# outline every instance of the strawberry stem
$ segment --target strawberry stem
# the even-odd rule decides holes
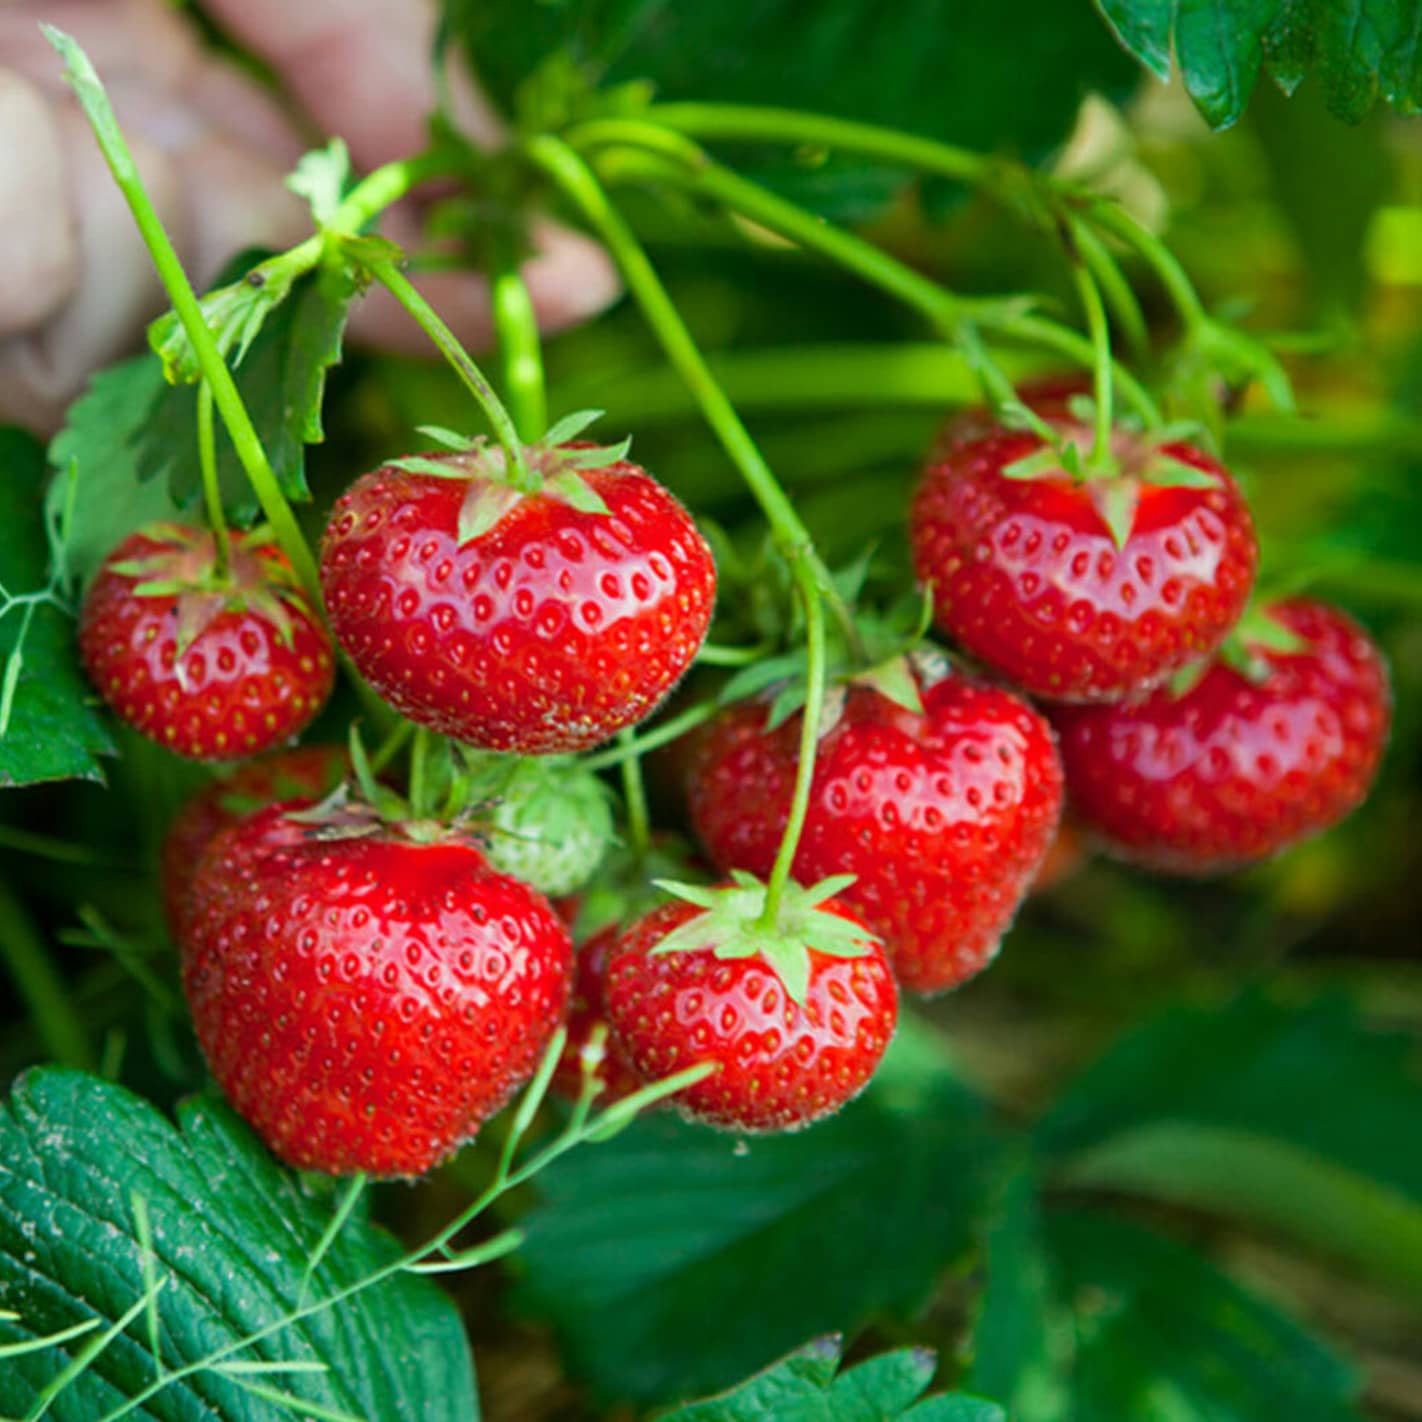
[[[945,337],[964,319],[1004,337],[1051,349],[1083,366],[1094,365],[1094,347],[1078,331],[1022,310],[1017,301],[961,297],[856,235],[832,225],[711,160],[703,151],[684,141],[674,149],[666,132],[635,120],[602,120],[578,126],[569,137],[580,145],[607,147],[598,166],[606,177],[679,186],[711,198],[776,233],[822,255],[918,310]],[[1124,394],[1150,425],[1161,422],[1151,395],[1124,368],[1116,367],[1116,378]]]
[[[720,705],[714,698],[692,706],[675,716],[661,722],[643,735],[620,739],[615,747],[579,758],[580,764],[589,771],[599,771],[621,765],[630,757],[639,757],[674,741],[714,717],[720,709]]]
[[[1085,315],[1093,349],[1094,432],[1089,464],[1097,470],[1107,467],[1111,445],[1113,402],[1112,374],[1113,366],[1109,326],[1099,287],[1074,241],[1069,246],[1069,258],[1072,275]]]
[[[367,270],[392,294],[417,322],[448,361],[482,409],[506,458],[509,485],[521,492],[532,493],[540,488],[540,479],[529,469],[518,432],[510,415],[485,376],[449,328],[403,273],[391,261],[377,260],[369,263]]]
[[[431,734],[424,726],[417,726],[412,739],[409,766],[409,801],[413,817],[418,820],[426,819],[431,813],[430,795],[429,758]]]
[[[629,728],[618,734],[619,746],[626,754],[620,765],[625,806],[627,815],[629,847],[639,859],[647,856],[651,847],[650,816],[639,751],[635,747],[635,733]]]
[[[851,639],[854,635],[852,616],[815,551],[811,536],[731,403],[721,389],[640,243],[583,158],[563,140],[545,133],[528,141],[524,150],[533,163],[545,172],[589,221],[607,245],[650,326],[763,511],[780,550],[793,568],[804,562],[810,567],[820,591]]]
[[[203,375],[268,522],[315,609],[323,606],[315,560],[270,464],[231,373],[219,349],[177,253],[153,205],[114,114],[107,93],[85,52],[73,38],[51,25],[41,25],[44,34],[66,63],[66,77],[80,102],[115,181],[126,200],[158,274],[192,346]]]
[[[819,741],[821,717],[826,685],[826,639],[823,609],[818,589],[808,570],[798,563],[794,569],[806,619],[806,697],[802,714],[799,753],[790,809],[775,860],[768,880],[762,924],[768,930],[775,927],[808,811]]]
[[[230,566],[230,536],[223,507],[216,460],[212,389],[205,379],[200,384],[197,395],[197,436],[199,459],[206,508],[215,548],[214,572],[218,581],[227,580]]]
[[[547,410],[541,345],[535,311],[526,285],[519,270],[517,252],[511,239],[502,236],[495,241],[494,268],[491,283],[491,302],[506,393],[513,421],[523,441],[531,443],[541,437],[547,429]]]

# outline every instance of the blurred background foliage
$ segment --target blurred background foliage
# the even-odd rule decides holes
[[[1262,83],[1237,126],[1212,134],[1181,85],[1144,80],[1090,10],[1043,3],[1014,7],[1015,47],[997,20],[932,46],[914,40],[922,6],[897,7],[872,48],[853,26],[794,44],[796,6],[771,4],[726,71],[663,56],[655,24],[598,77],[629,82],[656,68],[666,97],[702,96],[713,72],[729,97],[831,108],[1031,157],[1113,194],[1172,244],[1213,308],[1240,311],[1286,353],[1302,413],[1284,417],[1249,397],[1229,425],[1225,456],[1246,483],[1265,542],[1265,579],[1292,587],[1301,577],[1364,621],[1390,656],[1397,705],[1392,744],[1374,797],[1339,829],[1250,872],[1204,884],[1153,879],[1088,855],[1026,905],[993,970],[919,1012],[886,1082],[839,1121],[801,1138],[753,1145],[746,1177],[729,1143],[658,1120],[557,1172],[535,1199],[531,1245],[509,1279],[483,1275],[463,1286],[488,1417],[526,1422],[616,1414],[731,1381],[819,1330],[867,1325],[852,1355],[911,1340],[940,1348],[945,1372],[1037,1419],[1422,1418],[1422,928],[1422,128],[1382,110],[1342,125],[1312,79],[1290,100]],[[626,204],[687,319],[833,562],[875,547],[875,587],[905,580],[902,513],[923,449],[949,410],[976,397],[971,381],[910,312],[759,232],[660,193],[627,191]],[[168,1102],[201,1080],[200,1063],[170,994],[171,968],[150,875],[172,809],[206,776],[121,732],[108,783],[17,789],[0,800],[0,918],[10,982],[0,973],[0,1079],[58,1052]],[[964,292],[1042,291],[1070,318],[1073,306],[1061,252],[992,201],[805,152],[753,156],[757,173]],[[547,349],[553,414],[597,406],[607,437],[632,433],[636,456],[750,555],[763,535],[748,498],[627,302]],[[350,477],[408,446],[415,424],[468,425],[467,401],[436,364],[360,356],[331,375],[322,444],[308,451],[312,530]],[[469,4],[448,7],[496,97],[528,114],[576,105],[577,84],[548,80],[562,8]],[[388,1191],[385,1215],[402,1230],[439,1217],[483,1168],[477,1144],[427,1192]],[[69,982],[85,1034],[68,1039],[26,1009],[53,973]],[[1146,274],[1133,272],[1155,336],[1169,337],[1171,314]],[[832,92],[824,66],[867,54],[863,84]],[[589,14],[636,29],[636,5],[588,6]],[[354,707],[338,699],[326,724],[340,727]],[[1018,350],[1014,372],[1050,368]],[[723,612],[750,593],[729,581]]]

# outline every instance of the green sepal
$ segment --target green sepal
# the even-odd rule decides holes
[[[1189,694],[1197,686],[1211,666],[1213,660],[1207,656],[1191,662],[1173,674],[1166,684],[1167,694],[1173,699],[1178,700]]]
[[[917,715],[925,714],[918,683],[906,654],[899,654],[861,672],[854,673],[848,680],[854,684],[872,688],[894,704]]]
[[[1139,482],[1133,477],[1128,476],[1097,481],[1090,486],[1093,502],[1099,515],[1105,524],[1118,550],[1123,548],[1131,535],[1140,498]]]
[[[1243,643],[1286,654],[1297,654],[1309,650],[1311,644],[1275,618],[1269,606],[1256,603],[1247,609],[1231,634]]]
[[[1065,472],[1061,454],[1055,446],[1048,445],[1005,466],[1001,471],[1002,477],[1016,481],[1029,481],[1062,476]]]
[[[797,679],[780,690],[771,701],[765,724],[766,731],[775,731],[803,708],[807,699],[807,687],[802,679]],[[825,729],[822,724],[821,735]]]
[[[477,438],[462,435],[445,427],[436,425],[421,425],[416,427],[418,432],[425,435],[438,444],[454,452],[463,453],[476,449],[480,443]]]
[[[606,515],[610,515],[610,509],[602,498],[580,474],[570,469],[547,478],[542,492],[567,504],[579,512]]]
[[[458,522],[457,539],[461,547],[489,532],[528,495],[509,485],[491,481],[477,480],[472,482],[461,505]]]
[[[561,418],[553,424],[538,443],[546,448],[552,449],[575,439],[606,413],[602,410],[590,410],[574,412]]]
[[[767,886],[744,871],[734,871],[731,885],[710,888],[664,880],[658,886],[702,910],[674,929],[650,951],[656,956],[672,953],[711,951],[718,959],[739,959],[760,956],[780,979],[790,999],[802,1007],[808,991],[811,966],[810,949],[831,957],[852,958],[870,954],[880,939],[862,925],[823,908],[824,903],[853,883],[853,875],[837,875],[807,888],[792,881],[785,885],[774,924],[764,924]]]
[[[401,266],[407,261],[406,253],[398,244],[375,233],[364,233],[356,235],[341,234],[338,239],[340,252],[345,260],[348,273],[359,289],[364,289],[371,280],[371,270],[378,265]]]
[[[1182,487],[1187,488],[1217,488],[1220,483],[1218,476],[1163,453],[1157,453],[1150,461],[1142,476],[1151,485],[1164,488]]]
[[[460,464],[441,460],[427,455],[410,455],[386,461],[386,466],[406,472],[423,474],[446,479],[467,479],[471,476],[469,470]]]

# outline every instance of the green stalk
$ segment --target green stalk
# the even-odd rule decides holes
[[[68,992],[28,913],[6,883],[0,880],[0,961],[4,962],[49,1057],[62,1064],[91,1070],[94,1058],[84,1026],[69,997]]]
[[[394,161],[374,170],[358,183],[343,199],[327,227],[343,233],[358,233],[365,225],[419,184],[436,177],[457,176],[467,171],[468,161],[464,155],[444,147],[437,147],[412,157]]]
[[[199,386],[197,397],[197,435],[200,470],[208,519],[215,545],[215,574],[219,580],[226,579],[230,566],[230,536],[226,521],[217,470],[212,390],[204,379]]]
[[[793,567],[803,561],[811,566],[818,584],[849,636],[854,634],[853,621],[814,550],[811,537],[735,410],[720,387],[637,238],[612,204],[588,165],[577,152],[556,136],[540,135],[526,143],[527,156],[549,176],[582,213],[608,246],[643,314],[764,513],[779,549]]]
[[[635,732],[630,727],[619,734],[619,748],[626,753],[620,768],[628,825],[629,846],[639,859],[644,859],[651,850],[650,815],[642,771],[640,754],[635,747]]]
[[[698,138],[783,143],[846,150],[977,186],[988,182],[997,168],[995,161],[977,153],[932,140],[868,124],[767,106],[746,106],[711,103],[672,103],[652,105],[648,117],[657,124]]]
[[[946,143],[874,125],[771,107],[705,103],[654,104],[647,113],[652,122],[696,138],[796,144],[841,150],[987,189],[1004,196],[1008,187],[1002,177],[1012,169],[993,159]],[[1205,319],[1205,313],[1188,275],[1170,250],[1115,201],[1098,199],[1087,206],[1088,220],[1126,243],[1152,267],[1188,326]],[[1071,197],[1049,178],[1041,179],[1064,196]]]
[[[689,707],[683,712],[660,723],[644,735],[626,740],[619,739],[617,746],[581,758],[580,763],[585,770],[598,771],[622,765],[627,759],[639,757],[673,741],[711,719],[720,708],[717,702],[713,699]]]
[[[856,235],[825,222],[766,189],[713,162],[694,148],[680,157],[670,156],[668,144],[655,138],[656,130],[636,121],[605,121],[587,125],[575,135],[585,140],[639,145],[609,149],[602,161],[619,179],[645,180],[678,186],[714,199],[738,213],[845,268],[917,310],[946,337],[960,320],[968,319],[983,330],[1054,350],[1089,369],[1094,363],[1094,347],[1083,335],[1048,319],[1014,309],[1006,302],[961,297]],[[1159,414],[1151,397],[1127,371],[1117,366],[1116,379],[1125,395],[1149,423],[1159,423]]]
[[[541,345],[534,307],[519,269],[517,252],[509,239],[495,239],[495,268],[491,283],[491,302],[503,374],[503,383],[514,424],[524,441],[531,442],[541,437],[548,427],[544,374]]]
[[[1095,356],[1093,363],[1094,415],[1094,435],[1090,461],[1093,466],[1102,467],[1108,455],[1111,441],[1113,394],[1112,389],[1112,358],[1108,323],[1100,291],[1083,257],[1073,249],[1070,253],[1071,272],[1085,315]]]
[[[414,732],[409,765],[409,800],[411,812],[416,819],[424,819],[430,812],[428,789],[428,767],[431,733],[425,726],[417,726]]]
[[[374,261],[366,269],[383,284],[417,322],[448,361],[482,409],[505,455],[512,485],[521,491],[534,492],[539,488],[539,480],[528,467],[521,441],[512,419],[485,376],[449,328],[403,273],[390,261]]]
[[[802,564],[795,565],[796,580],[806,616],[806,699],[803,711],[796,776],[788,818],[768,881],[762,923],[767,930],[774,929],[786,885],[790,879],[794,861],[808,812],[819,741],[821,717],[826,685],[826,655],[824,614],[818,590],[809,572]]]
[[[314,558],[270,464],[229,369],[204,318],[202,309],[174,248],[147,193],[102,84],[86,54],[70,36],[46,24],[41,29],[66,62],[67,76],[86,114],[110,171],[129,207],[161,281],[194,350],[196,358],[269,525],[316,609],[322,606],[319,578]]]

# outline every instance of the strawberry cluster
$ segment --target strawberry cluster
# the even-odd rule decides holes
[[[162,865],[165,903],[200,1044],[222,1088],[278,1154],[300,1168],[419,1175],[458,1147],[531,1075],[560,1022],[569,1036],[553,1082],[569,1095],[623,1096],[689,1066],[714,1068],[674,1098],[686,1115],[739,1132],[794,1129],[837,1109],[870,1079],[895,1029],[900,989],[936,995],[988,965],[1026,895],[1071,853],[1062,810],[1106,849],[1163,873],[1215,873],[1252,862],[1336,821],[1363,800],[1376,773],[1389,725],[1388,676],[1375,646],[1343,613],[1304,598],[1248,612],[1259,553],[1247,505],[1229,471],[1193,444],[1120,430],[1088,460],[1072,386],[1027,392],[1028,429],[974,411],[948,428],[930,454],[907,520],[915,570],[951,655],[912,637],[885,659],[862,648],[832,677],[812,766],[802,766],[807,711],[791,677],[768,676],[671,750],[673,776],[711,875],[661,841],[615,850],[606,788],[577,756],[651,715],[695,661],[710,626],[718,581],[710,547],[681,503],[619,450],[554,435],[521,451],[523,471],[477,440],[390,463],[356,481],[334,506],[321,547],[320,584],[330,631],[275,544],[259,532],[220,550],[212,534],[162,524],[132,535],[103,566],[85,601],[80,644],[92,677],[121,718],[181,755],[245,762],[191,803],[171,828]],[[447,752],[437,811],[412,756],[408,797],[371,774],[360,745],[277,750],[312,719],[330,692],[337,643],[362,679]]]

